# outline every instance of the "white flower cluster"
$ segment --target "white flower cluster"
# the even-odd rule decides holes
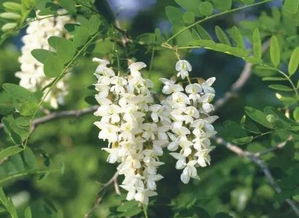
[[[171,127],[168,135],[171,141],[167,147],[173,153],[169,153],[177,160],[176,165],[176,169],[183,169],[181,176],[181,181],[186,184],[190,181],[190,178],[197,178],[197,167],[205,167],[210,164],[210,158],[209,153],[212,149],[209,138],[215,135],[216,133],[212,124],[218,117],[216,116],[210,116],[209,113],[214,110],[213,105],[210,103],[213,99],[215,95],[215,91],[211,86],[214,82],[216,78],[210,78],[206,81],[200,84],[198,83],[191,83],[189,77],[189,73],[192,69],[191,65],[186,60],[179,60],[176,65],[177,75],[181,77],[182,79],[187,78],[189,82],[189,84],[185,86],[182,85],[173,80],[169,80],[164,78],[161,79],[164,84],[162,92],[167,96],[163,103],[170,117],[171,123]]]
[[[117,169],[120,175],[124,175],[124,179],[121,185],[121,187],[128,191],[127,200],[135,199],[147,205],[150,196],[156,195],[156,182],[163,177],[157,173],[157,168],[163,163],[157,158],[163,154],[162,146],[165,146],[168,142],[166,133],[167,129],[163,126],[163,122],[155,123],[159,121],[159,116],[150,116],[151,111],[157,110],[158,105],[153,105],[154,100],[150,91],[152,85],[151,81],[143,78],[139,71],[147,65],[141,62],[132,63],[129,67],[130,73],[127,77],[115,75],[114,71],[107,66],[109,62],[94,57],[94,61],[99,63],[95,74],[98,80],[95,86],[98,92],[96,99],[100,105],[94,115],[102,117],[101,120],[95,123],[101,130],[99,134],[99,139],[108,140],[109,144],[108,148],[103,149],[109,153],[108,162],[113,163],[118,162],[119,164]]]
[[[191,178],[197,177],[196,167],[206,167],[210,161],[209,153],[212,149],[209,138],[216,133],[211,124],[216,120],[217,116],[209,116],[209,112],[213,111],[213,107],[210,103],[215,94],[214,90],[211,86],[215,79],[210,77],[206,82],[190,84],[185,87],[175,81],[162,79],[164,86],[162,91],[167,97],[159,103],[155,103],[151,90],[152,84],[150,80],[144,79],[139,71],[147,65],[141,62],[133,63],[129,65],[130,74],[126,76],[118,76],[109,66],[109,61],[93,58],[98,64],[95,74],[98,80],[95,87],[98,92],[95,97],[100,106],[94,114],[102,119],[94,124],[100,128],[99,138],[109,142],[108,148],[103,149],[109,153],[107,161],[111,163],[119,163],[117,170],[120,175],[124,175],[124,179],[121,185],[127,192],[127,200],[135,200],[147,204],[150,197],[156,195],[156,182],[163,178],[157,171],[159,166],[163,164],[159,159],[165,146],[172,151],[171,155],[178,160],[176,165],[176,169],[184,169],[180,179],[187,184]],[[192,66],[186,61],[179,61],[176,66],[178,76],[189,81],[189,72]]]
[[[20,85],[32,91],[39,90],[49,84],[54,78],[47,78],[44,73],[43,69],[43,65],[39,62],[31,55],[31,51],[35,49],[42,49],[51,50],[50,46],[47,41],[49,37],[54,36],[64,37],[68,37],[67,32],[64,28],[65,24],[70,22],[71,18],[68,16],[61,16],[45,18],[41,16],[38,16],[39,20],[31,22],[28,27],[26,31],[27,34],[22,38],[24,45],[21,50],[22,54],[19,60],[21,67],[21,71],[15,73],[16,77],[20,78]],[[65,83],[66,82],[62,80],[57,83],[55,88],[49,93],[45,100],[47,102],[54,108],[58,108],[58,104],[63,104],[64,97],[67,93],[67,89]],[[47,91],[45,89],[45,94]]]

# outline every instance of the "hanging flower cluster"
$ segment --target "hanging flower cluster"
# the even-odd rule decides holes
[[[164,86],[162,92],[167,96],[161,102],[155,103],[152,91],[152,82],[142,77],[140,70],[146,66],[143,62],[130,63],[129,68],[130,73],[125,76],[116,75],[112,68],[108,67],[109,61],[93,58],[98,64],[95,74],[98,80],[95,87],[98,92],[95,97],[100,106],[94,114],[102,118],[94,124],[100,129],[99,138],[108,141],[108,148],[102,149],[109,153],[107,160],[110,163],[119,163],[117,169],[119,174],[124,176],[121,187],[127,191],[127,200],[135,200],[147,204],[150,197],[156,195],[156,182],[163,178],[157,171],[159,166],[163,164],[159,159],[165,147],[172,151],[171,155],[178,160],[176,165],[176,169],[184,169],[180,179],[185,183],[189,183],[190,177],[195,178],[197,174],[196,167],[206,167],[210,161],[209,153],[211,150],[209,138],[216,133],[211,123],[218,117],[207,115],[214,109],[210,103],[215,94],[214,90],[211,86],[215,79],[211,78],[205,82],[190,84],[185,87],[175,81],[162,79]],[[189,72],[192,66],[186,61],[179,61],[176,67],[179,77],[189,79]]]
[[[24,45],[21,50],[22,54],[19,60],[21,67],[21,71],[15,73],[16,77],[20,78],[20,85],[32,91],[40,90],[41,89],[52,82],[54,78],[47,78],[44,73],[43,69],[43,65],[34,58],[31,54],[32,50],[37,49],[41,49],[52,50],[48,42],[48,38],[52,36],[68,37],[67,31],[64,29],[64,25],[70,22],[71,18],[68,16],[64,16],[50,17],[46,18],[42,16],[37,16],[39,20],[34,21],[30,23],[26,31],[27,34],[22,38]],[[65,79],[60,81],[59,81],[49,94],[44,101],[49,103],[52,108],[57,108],[59,104],[63,104],[64,97],[67,93],[67,87],[66,89]],[[46,93],[47,89],[43,92]],[[61,10],[59,13],[63,13]]]
[[[184,83],[189,83],[188,85],[184,86],[173,80],[161,79],[164,84],[162,92],[167,96],[163,103],[169,112],[169,116],[171,121],[171,127],[168,135],[171,141],[167,147],[169,151],[172,151],[171,155],[177,160],[176,165],[176,169],[183,169],[181,176],[181,181],[186,184],[190,181],[190,178],[197,178],[197,167],[205,167],[210,164],[210,156],[209,154],[212,149],[210,140],[209,139],[216,134],[212,123],[219,117],[215,116],[210,116],[209,113],[214,110],[213,105],[210,103],[213,99],[215,95],[215,91],[211,86],[214,82],[216,78],[210,78],[206,81],[202,83],[191,83],[189,77],[189,73],[192,69],[191,65],[186,60],[179,60],[176,65],[177,75],[183,79],[187,78],[187,81],[181,81]]]

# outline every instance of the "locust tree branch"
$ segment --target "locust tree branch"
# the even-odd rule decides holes
[[[227,149],[236,154],[239,156],[247,158],[257,165],[262,171],[269,184],[270,184],[277,193],[281,193],[283,191],[275,180],[270,170],[263,160],[260,158],[258,154],[255,154],[244,150],[238,146],[226,141],[222,138],[218,137],[214,137],[215,141],[219,144],[225,145]],[[293,200],[289,199],[285,199],[285,202],[291,207],[295,214],[299,217],[299,209],[295,202]],[[280,143],[279,146],[280,148],[283,143]]]

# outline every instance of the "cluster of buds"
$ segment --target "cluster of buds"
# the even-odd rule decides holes
[[[21,50],[22,54],[19,59],[21,66],[21,70],[15,74],[20,80],[20,85],[32,91],[40,90],[45,87],[53,81],[53,78],[49,78],[44,74],[43,65],[34,58],[31,53],[33,49],[41,49],[52,50],[48,42],[48,38],[52,36],[64,37],[68,37],[68,34],[64,27],[68,23],[73,20],[68,16],[46,17],[41,16],[37,16],[38,20],[31,22],[28,27],[26,31],[26,35],[22,39],[24,45]],[[67,89],[65,79],[60,81],[56,85],[49,93],[46,97],[45,102],[49,103],[52,108],[57,108],[59,104],[63,104],[65,95],[67,94]],[[44,93],[48,92],[47,88]],[[59,13],[63,13],[61,10]]]
[[[94,114],[102,118],[94,124],[100,129],[99,138],[108,141],[108,148],[102,148],[109,153],[107,160],[110,163],[118,163],[117,169],[119,174],[124,176],[121,187],[127,191],[127,200],[135,200],[147,205],[150,197],[156,195],[156,182],[163,178],[157,171],[159,166],[163,164],[159,159],[166,147],[171,151],[171,155],[177,159],[176,169],[184,169],[180,179],[185,183],[189,183],[190,177],[195,178],[197,174],[196,167],[206,167],[210,162],[209,153],[212,149],[209,138],[216,133],[212,124],[218,117],[208,115],[213,109],[211,102],[215,94],[214,90],[211,86],[216,78],[211,78],[202,83],[191,83],[185,87],[173,80],[161,79],[164,84],[163,90],[164,98],[161,102],[155,102],[152,91],[152,82],[142,77],[140,70],[146,66],[143,62],[130,63],[128,75],[116,75],[112,68],[108,66],[109,62],[105,60],[94,58],[98,65],[95,74],[98,80],[95,86],[97,93],[95,97],[100,106]],[[186,61],[180,60],[177,64],[178,77],[190,81],[189,76],[191,65]]]

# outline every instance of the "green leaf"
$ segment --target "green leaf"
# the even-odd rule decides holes
[[[195,16],[193,12],[186,12],[185,14],[184,12],[183,19],[186,24],[190,24],[194,22],[195,20]]]
[[[273,128],[272,124],[267,121],[266,117],[267,115],[263,112],[254,108],[250,107],[246,106],[248,107],[245,107],[245,112],[251,119],[265,127],[272,129]]]
[[[220,42],[224,43],[225,44],[231,45],[230,41],[226,34],[221,28],[222,27],[220,27],[216,25],[215,27],[215,31],[216,35]]]
[[[187,0],[189,1],[183,0],[175,0],[175,2],[183,8],[187,10],[187,11],[191,11],[195,13],[199,11],[197,9],[198,7],[198,6],[201,2],[201,0]]]
[[[46,76],[52,78],[50,77],[55,77],[59,75],[64,69],[64,61],[58,56],[54,55],[47,59],[46,65],[45,63],[44,68],[44,72]]]
[[[200,46],[210,50],[218,51],[224,53],[225,53],[239,57],[243,58],[244,59],[248,57],[249,53],[247,50],[242,49],[234,47],[232,47],[226,44],[220,43],[215,43],[214,41],[210,40],[195,40],[191,42],[189,40],[189,45],[196,46]],[[252,60],[249,62],[253,62]]]
[[[4,8],[8,11],[13,11],[20,12],[22,11],[22,7],[21,4],[14,2],[5,2],[2,4]]]
[[[245,48],[244,44],[243,37],[239,29],[235,26],[233,27],[229,30],[228,31],[230,35],[235,43],[237,47],[244,49]]]
[[[239,138],[247,137],[248,136],[246,130],[245,130],[236,122],[228,120],[224,122],[223,127],[220,131],[220,135],[225,138],[225,139],[229,141]],[[233,129],[234,129],[234,131],[230,131]]]
[[[201,2],[199,5],[199,10],[200,14],[204,16],[208,16],[212,14],[213,12],[213,5],[209,2]]]
[[[13,100],[9,94],[5,92],[1,93],[0,94],[0,114],[5,115],[13,112],[15,109],[13,102]]]
[[[269,88],[280,91],[285,91],[290,92],[288,91],[293,91],[293,89],[285,85],[276,84],[274,85],[269,85]]]
[[[282,77],[263,77],[262,80],[265,81],[283,81],[288,80],[286,78]]]
[[[9,94],[15,98],[22,99],[27,99],[31,98],[32,94],[30,91],[25,88],[15,84],[9,83],[4,83],[2,86],[5,91]]]
[[[165,10],[166,10],[166,14],[168,18],[169,21],[173,24],[180,25],[178,24],[183,24],[182,21],[183,21],[182,18],[183,15],[181,10],[178,8],[171,6],[167,6]]]
[[[232,5],[232,0],[213,0],[213,2],[215,6],[217,9],[225,11],[231,9]]]
[[[299,0],[285,0],[282,8],[284,14],[289,15],[296,14],[298,10],[299,4]]]
[[[241,144],[246,144],[252,141],[253,140],[253,136],[245,136],[247,137],[237,138],[233,139],[232,141],[233,143],[243,145]]]
[[[22,153],[24,160],[25,163],[28,168],[31,169],[35,168],[36,164],[36,158],[34,154],[31,149],[27,146],[23,153]]]
[[[17,27],[17,23],[8,23],[4,24],[1,28],[1,29],[3,32],[7,32],[11,30],[12,30]]]
[[[53,36],[48,39],[49,45],[55,49],[57,53],[57,55],[61,60],[61,62],[66,63],[70,61],[74,55],[76,51],[76,50],[72,42],[64,38]]]
[[[0,13],[0,18],[12,20],[17,20],[21,19],[21,15],[17,13],[11,12],[3,12],[5,13]]]
[[[24,125],[23,121],[22,123],[21,123],[11,115],[2,118],[2,124],[3,122],[5,132],[7,133],[14,143],[18,145],[22,144],[23,140],[24,140],[28,137],[29,133],[29,119],[28,121],[27,119],[28,125]]]
[[[8,104],[12,103],[12,106],[15,107],[20,114],[24,116],[28,116],[32,115],[37,108],[38,106],[38,98],[32,93],[28,90],[22,87],[15,84],[5,83],[4,85],[3,83],[3,88],[6,92],[9,97],[9,98],[6,99],[6,104]],[[10,107],[10,105],[7,106]]]
[[[32,214],[31,209],[30,207],[27,207],[24,212],[24,218],[32,218]]]
[[[280,46],[278,40],[276,36],[272,36],[271,38],[270,47],[270,56],[272,63],[275,67],[278,67],[280,63]]]
[[[256,58],[261,59],[262,55],[262,46],[260,34],[259,29],[256,28],[253,33],[252,39],[253,43],[253,53]]]
[[[212,38],[209,34],[201,25],[197,25],[196,27],[196,31],[197,31],[201,39],[206,40],[212,40]]]
[[[32,56],[37,60],[43,64],[45,64],[49,58],[53,56],[54,54],[55,56],[55,53],[44,49],[35,49],[31,51]]]
[[[242,127],[248,131],[252,133],[257,134],[261,133],[261,132],[255,123],[245,115],[244,115],[241,120]]]
[[[59,0],[59,4],[70,13],[74,13],[76,12],[76,8],[75,4],[76,4],[74,0]]]
[[[11,218],[17,218],[18,216],[17,217],[17,212],[15,207],[10,199],[6,197],[6,196],[2,188],[0,186],[0,201],[7,210],[8,212],[11,216]]]
[[[23,149],[23,148],[19,146],[11,146],[9,147],[8,147],[0,151],[0,161],[2,161],[4,159],[14,155],[24,150]]]
[[[297,70],[299,65],[299,47],[297,47],[292,53],[289,63],[288,68],[288,72],[291,77]]]
[[[35,49],[31,52],[33,56],[34,57],[40,62],[44,64],[44,72],[47,77],[55,77],[59,75],[63,70],[65,62],[65,58],[66,59],[64,56],[62,57],[59,56],[53,52],[42,49]],[[70,53],[66,52],[66,58],[68,54]]]

